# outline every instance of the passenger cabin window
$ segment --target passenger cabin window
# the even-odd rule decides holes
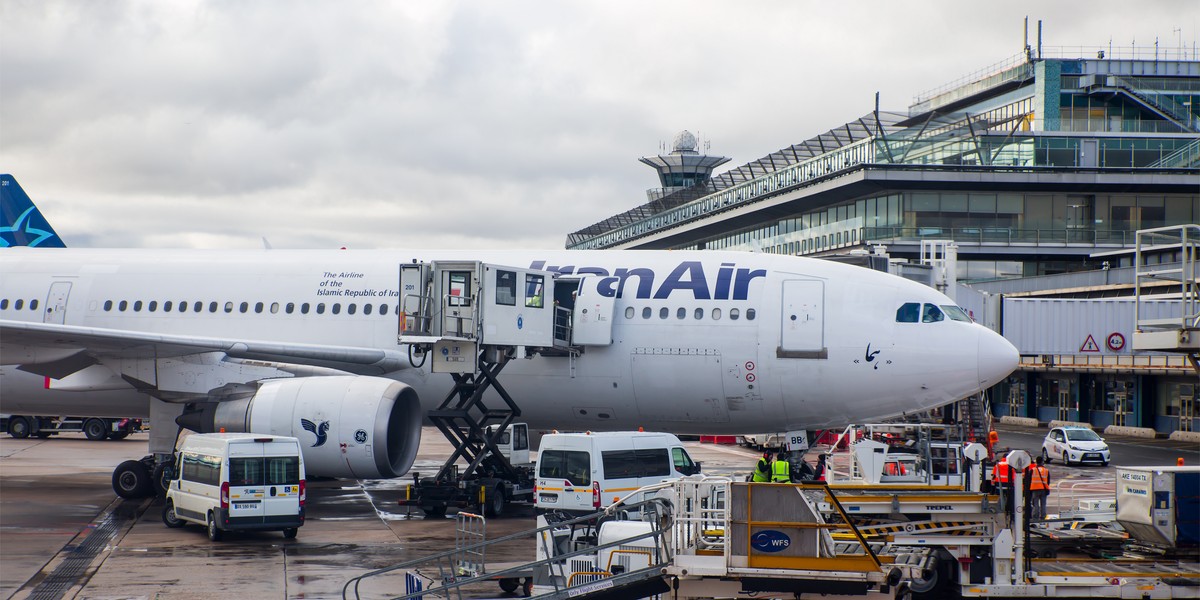
[[[364,305],[363,310],[363,314],[366,315],[371,315],[373,310],[373,305],[368,303]]]
[[[286,304],[285,309],[286,314],[293,314],[295,309],[295,303],[290,302]]]
[[[308,314],[308,313],[310,309],[310,304],[308,303],[303,303],[301,306],[301,313],[304,314]]]
[[[347,313],[348,315],[352,315],[356,314],[357,309],[356,304],[352,303],[347,306]]]
[[[677,309],[677,319],[681,320],[686,318],[687,312],[688,311],[684,308],[681,307]]]
[[[341,306],[340,303],[333,303],[331,312],[335,315],[340,314],[341,310]]]
[[[316,313],[319,314],[324,314],[325,310],[325,304],[323,303],[318,303],[316,306]]]
[[[104,311],[108,312],[112,310],[113,306],[113,302],[110,300],[106,300],[104,304]],[[5,298],[5,300],[0,301],[0,309],[6,309],[8,302]]]
[[[163,311],[166,312],[171,312],[174,306],[173,301],[165,301],[163,305]]]
[[[150,301],[148,304],[148,310],[151,312],[156,312],[157,308],[157,301]]]
[[[747,310],[746,308],[746,319],[749,320],[754,320],[756,316],[756,310],[752,308],[748,308]]]
[[[920,309],[920,303],[904,303],[897,311],[896,316],[896,321],[902,323],[916,323],[919,321]]]
[[[712,319],[715,320],[719,320],[721,317],[721,309],[719,308],[713,308],[712,311]]]
[[[694,319],[696,320],[700,320],[703,318],[704,314],[704,309],[700,308],[696,308],[694,311]]]
[[[669,316],[669,309],[666,307],[662,307],[661,309],[660,307],[659,315],[660,319],[667,319]]]
[[[496,304],[501,305],[514,306],[516,302],[517,280],[515,272],[501,270],[497,270],[496,279]]]
[[[224,312],[227,313],[232,313],[234,309],[234,303],[230,301],[227,301],[224,306]]]
[[[136,312],[140,312],[142,308],[143,304],[143,302],[139,300],[133,303],[133,310]]]
[[[575,486],[590,486],[592,482],[590,468],[590,453],[582,451],[556,450],[545,450],[539,453],[538,468],[539,477],[565,479]]]
[[[247,302],[241,302],[239,306],[239,312],[245,314],[248,310],[249,306]]]
[[[257,302],[255,305],[254,312],[258,314],[262,313],[264,309],[264,303],[262,302]]]
[[[625,309],[625,315],[627,319],[632,319],[635,315],[635,311],[634,307],[630,306]]]
[[[650,319],[652,315],[652,309],[649,307],[644,307],[642,311],[642,318],[645,319]]]
[[[37,310],[39,303],[38,299],[34,299],[30,301],[30,310]]]
[[[128,302],[125,300],[123,300],[119,302],[118,306],[118,310],[122,312],[126,311],[128,306]]]
[[[945,317],[941,310],[937,306],[927,303],[924,306],[922,317],[922,323],[928,323],[944,321]]]
[[[525,299],[525,306],[529,308],[542,308],[544,305],[544,276],[538,275],[526,274]]]
[[[270,310],[271,314],[276,314],[279,312],[280,304],[277,302],[273,302],[270,307]]]
[[[728,316],[730,320],[738,320],[740,314],[738,309],[734,308],[729,310]]]
[[[382,315],[386,316],[388,313],[388,305],[384,304],[381,304],[379,308],[379,314]]]

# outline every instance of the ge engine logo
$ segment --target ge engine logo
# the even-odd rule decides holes
[[[355,441],[359,444],[365,444],[368,438],[367,432],[363,429],[359,429],[355,432],[354,437]]]

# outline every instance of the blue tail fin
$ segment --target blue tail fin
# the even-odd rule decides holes
[[[0,247],[24,246],[37,247],[65,247],[64,243],[11,174],[0,174]]]

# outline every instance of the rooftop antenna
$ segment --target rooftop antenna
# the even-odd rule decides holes
[[[1043,58],[1042,39],[1042,20],[1038,19],[1037,36],[1037,56],[1040,61]]]
[[[1027,63],[1032,60],[1031,53],[1031,48],[1029,44],[1028,33],[1028,16],[1026,15],[1024,19],[1023,51],[1025,55]]]

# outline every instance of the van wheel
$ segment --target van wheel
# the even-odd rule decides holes
[[[115,492],[124,499],[135,499],[150,496],[153,491],[150,471],[141,461],[133,460],[128,460],[119,464],[113,473],[112,484]]]
[[[285,539],[295,539],[298,534],[298,528],[285,528],[282,532]]]
[[[495,486],[488,491],[487,502],[484,508],[485,516],[490,517],[498,517],[503,514],[505,506],[505,496],[503,491],[500,486]]]
[[[129,432],[114,432],[108,434],[108,439],[116,441],[122,440],[129,436]]]
[[[214,515],[211,511],[207,516],[207,534],[209,539],[214,542],[222,541],[223,533],[222,531],[218,526]]]
[[[13,417],[9,424],[8,432],[11,437],[21,439],[29,437],[31,430],[30,422],[24,417]]]
[[[97,419],[89,419],[84,423],[83,430],[87,439],[94,441],[101,441],[107,438],[107,429],[103,420]]]
[[[1043,446],[1041,453],[1045,464],[1049,464],[1053,461],[1052,460],[1047,451]]]
[[[500,588],[505,592],[510,594],[516,591],[520,585],[520,580],[517,578],[504,578],[499,581]]]
[[[173,502],[168,500],[162,514],[162,519],[165,525],[169,528],[179,528],[184,526],[185,522],[177,516]]]

